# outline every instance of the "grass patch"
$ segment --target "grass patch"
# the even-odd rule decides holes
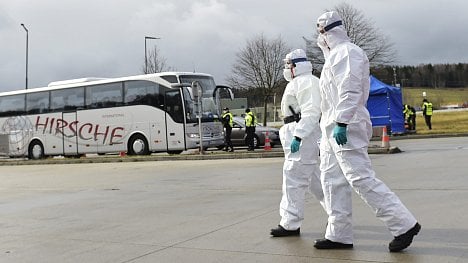
[[[419,111],[416,118],[416,128],[417,134],[447,134],[464,133],[468,133],[468,110],[463,111],[437,111],[433,113],[432,120],[432,130],[429,130],[426,125],[424,118]]]
[[[461,106],[464,103],[468,102],[468,88],[446,88],[442,89],[426,88],[402,88],[403,103],[411,105],[416,108],[420,107],[422,105],[423,95],[422,97],[423,92],[426,92],[426,96],[428,100],[432,102],[435,108],[439,108],[443,105],[451,105],[456,104]]]

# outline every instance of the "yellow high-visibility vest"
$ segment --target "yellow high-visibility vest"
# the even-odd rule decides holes
[[[229,126],[232,127],[233,127],[233,115],[229,112],[227,112],[223,114],[222,117],[223,121],[226,117],[227,116],[229,116]]]
[[[406,118],[407,118],[414,114],[413,111],[408,107],[410,106],[405,104],[403,112],[404,113]]]
[[[248,112],[247,114],[246,112],[245,119],[245,123],[247,127],[254,127],[255,125],[255,117],[252,112]]]
[[[425,109],[425,115],[433,115],[433,106],[431,102],[424,102],[423,106]]]

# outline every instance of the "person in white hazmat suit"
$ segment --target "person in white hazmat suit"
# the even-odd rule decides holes
[[[277,228],[271,230],[271,235],[276,237],[300,235],[300,229],[304,216],[305,195],[308,189],[323,206],[323,192],[320,181],[319,154],[318,142],[320,137],[319,121],[320,117],[320,100],[319,79],[312,75],[312,64],[307,60],[305,50],[297,49],[286,55],[284,77],[289,82],[286,87],[281,102],[281,109],[285,124],[280,128],[280,136],[285,156],[283,172],[282,197],[279,210],[281,218],[280,223]]]
[[[325,13],[318,18],[317,25],[319,34],[317,43],[324,53],[325,61],[320,78],[320,87],[322,99],[321,109],[322,113],[321,123],[322,137],[320,144],[321,174],[325,205],[328,215],[328,223],[324,239],[316,240],[314,246],[319,249],[353,248],[352,213],[352,189],[373,209],[377,218],[383,221],[391,233],[395,238],[389,243],[389,251],[395,252],[405,249],[411,244],[414,236],[418,234],[421,227],[415,218],[399,199],[383,182],[376,178],[371,163],[367,150],[372,131],[369,112],[366,108],[370,85],[369,78],[369,61],[364,51],[356,45],[351,43],[338,12],[331,11]]]

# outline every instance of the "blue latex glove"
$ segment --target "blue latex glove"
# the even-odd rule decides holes
[[[347,143],[347,140],[346,127],[344,127],[336,125],[333,131],[333,136],[335,139],[338,145],[343,145]]]
[[[290,146],[291,152],[292,153],[298,152],[300,147],[301,142],[295,137],[294,138],[292,141]]]

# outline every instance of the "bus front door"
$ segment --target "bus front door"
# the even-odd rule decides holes
[[[76,128],[74,129],[69,129],[65,130],[63,126],[61,131],[63,140],[62,139],[63,145],[63,154],[66,155],[78,155],[78,138]],[[77,122],[77,112],[75,111],[73,112],[63,112],[62,115],[62,120],[66,123],[68,123],[71,127],[75,126],[76,127],[77,126],[72,124]]]
[[[184,118],[184,114],[183,103],[181,94],[180,90],[171,90],[166,92],[165,97],[166,126],[166,130],[167,152],[180,152],[185,150],[185,141]]]

